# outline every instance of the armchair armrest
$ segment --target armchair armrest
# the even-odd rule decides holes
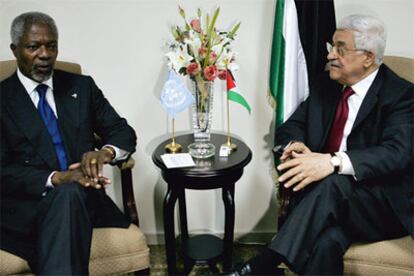
[[[122,199],[123,203],[124,213],[130,220],[135,225],[139,226],[139,221],[137,209],[135,200],[134,196],[132,178],[132,169],[135,164],[135,160],[130,156],[129,158],[123,161],[119,161],[116,165],[120,169],[121,173],[121,177]],[[102,143],[102,139],[96,134],[94,134],[95,142],[95,148],[99,149],[103,146]]]
[[[121,176],[122,196],[124,211],[125,215],[130,219],[133,224],[139,226],[139,219],[136,205],[134,195],[132,181],[132,168],[134,167],[135,163],[134,159],[131,157],[124,161],[117,164],[117,165],[121,171]]]
[[[292,193],[291,189],[289,189],[285,188],[283,184],[279,183],[278,193],[279,197],[279,211],[278,226],[279,230],[280,228],[286,219],[289,212]]]

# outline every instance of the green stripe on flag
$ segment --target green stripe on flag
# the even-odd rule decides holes
[[[234,91],[230,90],[229,92],[228,90],[228,99],[238,103],[242,105],[247,109],[249,113],[251,113],[251,109],[249,105],[242,95]]]
[[[283,109],[284,87],[284,78],[285,56],[285,41],[283,35],[284,13],[284,8],[285,0],[278,0],[276,6],[276,11],[274,23],[273,38],[271,57],[270,73],[269,84],[270,92],[272,96],[276,102],[276,116],[275,120],[276,128],[282,124],[284,119]]]

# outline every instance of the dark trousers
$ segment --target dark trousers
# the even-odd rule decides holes
[[[84,275],[88,274],[88,267],[93,226],[91,222],[86,204],[87,193],[83,187],[75,183],[67,183],[58,186],[48,192],[44,199],[40,202],[38,211],[36,247],[34,262],[30,264],[32,269],[36,274],[45,275]]]
[[[343,275],[343,255],[352,242],[364,241],[370,242],[401,237],[408,234],[407,230],[401,224],[384,196],[382,187],[378,185],[365,185],[357,182],[350,176],[332,175],[320,182],[312,185],[303,193],[302,197],[296,206],[291,212],[275,238],[269,243],[269,248],[275,251],[283,257],[290,268],[297,273],[311,275]]]

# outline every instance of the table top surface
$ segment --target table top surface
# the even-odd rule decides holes
[[[206,159],[197,159],[193,158],[197,166],[193,167],[167,169],[162,160],[160,155],[167,153],[165,150],[165,145],[171,142],[171,138],[161,142],[154,151],[152,157],[154,164],[164,171],[168,170],[175,173],[185,174],[187,176],[193,176],[200,177],[219,174],[234,169],[241,169],[249,163],[252,157],[252,153],[249,147],[242,141],[236,138],[231,137],[231,142],[237,145],[237,150],[233,152],[227,157],[220,157],[219,154],[220,146],[228,141],[226,135],[212,133],[211,136],[211,143],[215,145],[215,155]],[[188,153],[187,146],[194,142],[193,135],[192,133],[178,136],[175,139],[177,143],[181,144],[183,148],[182,153]]]

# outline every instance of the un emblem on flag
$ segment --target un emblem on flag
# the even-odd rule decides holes
[[[193,104],[194,102],[194,98],[190,92],[181,80],[174,73],[170,71],[170,75],[163,88],[161,93],[160,100],[162,106],[174,119],[177,114]]]
[[[176,82],[172,80],[168,80],[165,84],[164,88],[164,92],[161,96],[161,101],[163,101],[166,107],[169,108],[173,108],[177,106],[181,106],[185,101],[185,97],[184,92],[179,86],[178,88]]]

